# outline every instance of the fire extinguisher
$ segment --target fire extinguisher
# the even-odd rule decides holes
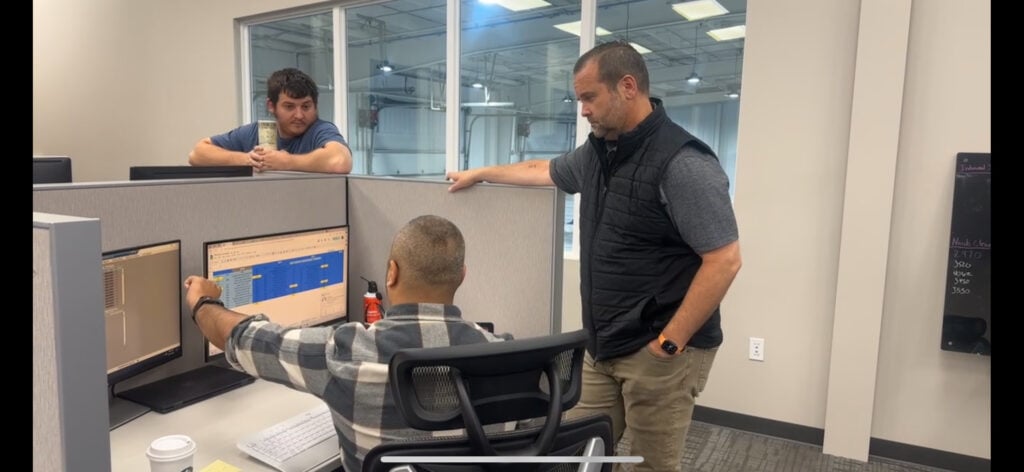
[[[377,282],[360,277],[368,282],[368,289],[363,298],[364,310],[364,321],[367,323],[374,323],[382,318],[384,313],[381,305],[382,295],[378,290]]]

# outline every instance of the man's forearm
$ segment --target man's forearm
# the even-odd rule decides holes
[[[550,163],[548,160],[536,159],[510,164],[480,168],[478,176],[480,180],[486,182],[530,186],[550,186],[555,184],[550,178],[549,167]]]
[[[710,317],[715,308],[719,306],[732,283],[741,265],[738,242],[734,242],[702,256],[704,259],[701,266],[696,273],[679,308],[663,331],[666,337],[685,345]]]
[[[346,174],[352,171],[352,158],[348,147],[333,141],[327,144],[323,147],[306,154],[298,155],[292,155],[292,162],[289,170],[310,172]]]
[[[196,313],[195,320],[198,326],[206,339],[210,341],[213,345],[222,350],[225,349],[227,339],[235,327],[249,316],[234,312],[219,305],[207,303],[200,307]]]
[[[198,144],[189,155],[189,164],[195,166],[228,165],[249,165],[249,156],[247,152],[230,151],[222,148],[204,140],[204,141]]]

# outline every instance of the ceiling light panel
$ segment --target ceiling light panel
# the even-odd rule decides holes
[[[497,5],[512,11],[521,11],[550,6],[551,4],[544,0],[481,0],[480,3]]]
[[[581,21],[577,21],[573,22],[565,23],[554,25],[554,27],[574,35],[580,36],[581,26]],[[603,28],[598,26],[596,29],[596,34],[599,36],[603,36],[610,35],[611,32]]]
[[[708,35],[717,41],[724,41],[742,38],[745,38],[745,25],[738,25],[730,27],[711,30],[707,32]]]
[[[634,42],[630,42],[630,45],[640,54],[647,54],[653,51],[639,44]]]
[[[691,21],[725,14],[729,11],[715,0],[695,0],[671,5],[672,9],[685,18]]]

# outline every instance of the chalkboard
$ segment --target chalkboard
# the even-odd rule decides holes
[[[991,153],[958,153],[956,159],[954,188],[941,346],[943,350],[991,355],[991,239]]]

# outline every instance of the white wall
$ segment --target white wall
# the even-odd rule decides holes
[[[963,1],[915,1],[912,8],[908,61],[893,210],[884,313],[882,321],[873,433],[877,437],[987,458],[991,458],[991,358],[938,350],[943,308],[953,189],[954,156],[959,151],[991,152],[991,2],[984,0]]]
[[[885,273],[881,310],[875,344],[868,363],[832,346],[852,341],[841,331],[836,333],[837,290],[850,287],[840,280],[841,238],[848,185],[871,185],[847,175],[853,109],[858,36],[875,34],[861,29],[859,1],[774,0],[749,2],[735,191],[744,265],[723,306],[724,343],[700,404],[713,408],[824,429],[826,408],[844,400],[828,394],[829,365],[850,364],[876,372],[871,418],[870,437],[990,459],[991,358],[941,351],[939,345],[955,154],[962,151],[990,152],[990,0],[919,0],[912,3],[897,154],[893,163],[891,223],[865,229],[889,231],[886,266],[852,267],[852,274]],[[240,111],[233,18],[309,3],[297,0],[243,0],[156,2],[97,0],[85,6],[70,0],[34,0],[33,153],[73,155],[76,180],[122,180],[131,164],[182,164],[196,139],[236,126]],[[578,263],[565,264],[564,329],[579,325]],[[765,363],[746,361],[746,339],[751,336],[765,337]]]
[[[848,372],[829,372],[830,365],[853,365],[875,371],[874,402],[855,412],[871,418],[870,437],[990,459],[991,359],[939,350],[955,154],[961,151],[990,151],[990,2],[916,1],[911,8],[902,109],[894,179],[881,170],[879,183],[846,174],[857,163],[847,161],[860,142],[850,142],[858,43],[872,41],[857,35],[892,34],[860,28],[860,2],[783,1],[749,3],[735,203],[745,264],[723,305],[723,326],[726,336],[701,405],[824,429],[826,408],[860,408],[864,405],[846,405],[841,391],[829,395],[829,375],[840,378]],[[836,304],[837,292],[848,288],[838,274],[854,277],[884,273],[883,300],[875,343],[863,344],[864,353],[835,348],[864,334],[834,329],[845,307]],[[860,220],[843,197],[888,191],[893,191],[891,222],[846,230],[874,240],[878,231],[889,232],[876,252],[889,252],[882,266],[854,265],[840,272],[841,252],[871,256],[853,240],[841,240],[844,227]],[[765,363],[746,360],[747,337],[765,337]],[[878,319],[879,313],[864,313],[865,322]],[[885,38],[899,47],[900,37]]]
[[[231,129],[240,123],[240,81],[237,62],[235,18],[312,3],[304,0],[238,0],[157,2],[124,0],[95,0],[87,2],[64,0],[33,0],[33,155],[71,155],[75,181],[127,180],[130,165],[187,165],[187,155],[199,139]]]
[[[991,358],[939,350],[952,202],[954,159],[957,152],[990,152],[990,31],[990,1],[955,2],[948,0],[911,2],[908,36],[862,38],[858,35],[896,34],[891,30],[880,32],[860,24],[862,2],[820,2],[812,0],[749,2],[735,197],[744,265],[722,307],[725,340],[699,405],[821,429],[831,434],[858,430],[857,424],[826,424],[826,408],[842,409],[870,420],[869,437],[982,458],[991,458]],[[895,155],[877,182],[847,173],[858,164],[847,160],[866,144],[851,139],[858,44],[881,40],[906,45],[906,59],[904,81]],[[849,262],[840,270],[840,253],[873,257],[851,240],[842,245],[843,223],[862,222],[856,213],[858,202],[844,202],[845,195],[870,195],[874,190],[892,193],[891,214],[873,215],[873,227],[847,229],[849,238],[862,234],[873,241],[888,234],[876,251],[888,255],[881,264]],[[836,304],[838,289],[850,290],[853,282],[840,282],[840,272],[852,278],[882,273],[881,313],[865,313],[864,320],[875,323],[853,332],[842,331],[836,317],[848,308]],[[852,365],[858,376],[873,374],[874,396],[870,403],[852,402],[840,392],[829,393],[829,375],[842,379],[847,372],[830,372],[833,365]],[[567,261],[564,267],[563,326],[579,322],[578,261]],[[747,337],[765,337],[765,362],[747,361]],[[835,347],[854,342],[873,329],[877,332],[861,353]],[[863,444],[838,444],[840,452]],[[883,108],[869,100],[866,107]]]

